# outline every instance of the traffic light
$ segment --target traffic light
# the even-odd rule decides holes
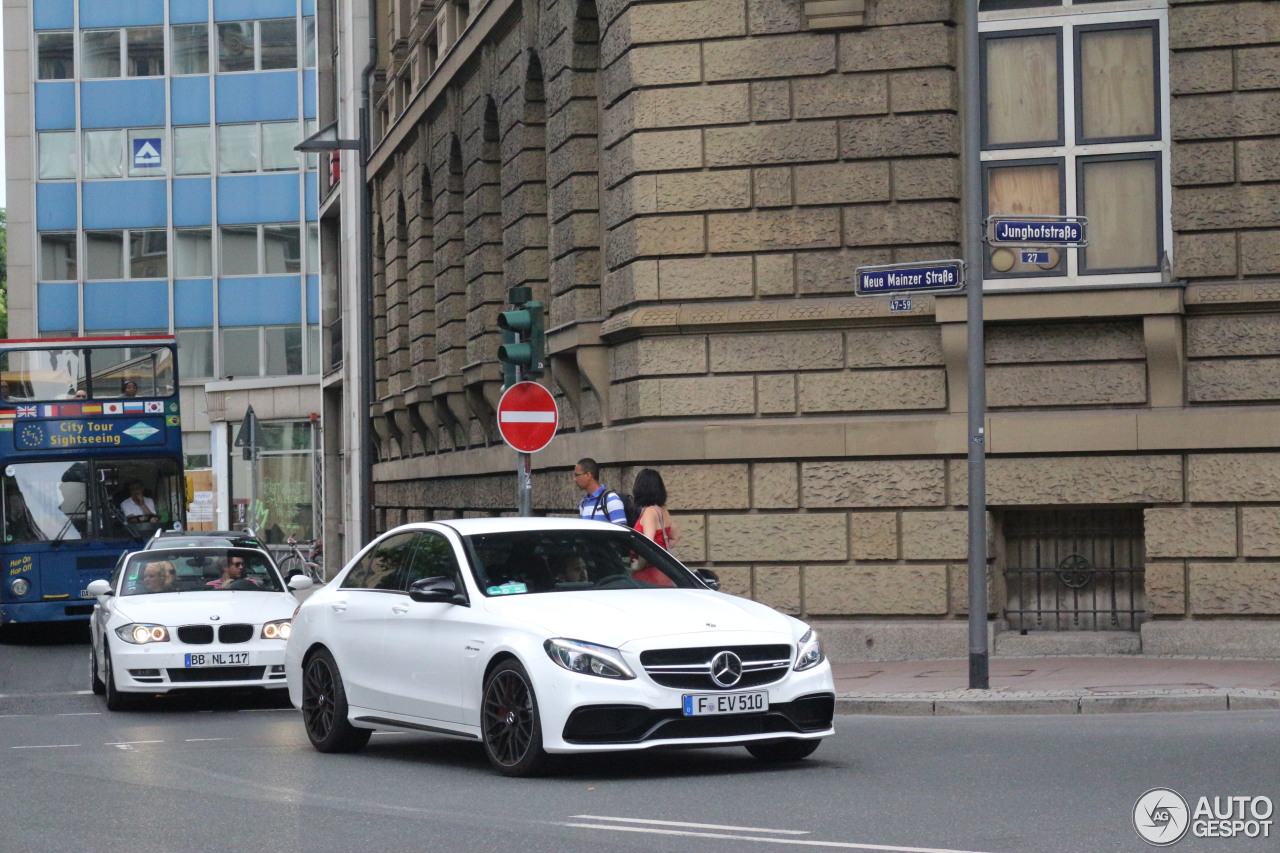
[[[517,308],[499,313],[498,326],[504,333],[504,343],[499,347],[498,356],[499,361],[511,367],[511,372],[504,368],[504,377],[508,386],[514,383],[515,379],[525,380],[538,378],[544,375],[544,328],[543,307],[540,302],[530,300],[531,292],[528,287],[511,288],[509,299]],[[514,375],[515,370],[519,373],[518,377]]]

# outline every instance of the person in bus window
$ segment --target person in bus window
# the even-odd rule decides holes
[[[159,518],[153,501],[145,495],[143,484],[138,481],[133,481],[129,486],[130,496],[120,503],[120,508],[127,522],[134,523],[158,522]]]
[[[125,380],[122,387],[122,395],[125,397],[136,397],[138,392],[138,384],[133,380]]]

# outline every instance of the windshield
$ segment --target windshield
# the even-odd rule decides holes
[[[478,586],[488,596],[604,589],[669,587],[699,588],[703,585],[663,549],[647,538],[620,526],[616,531],[553,530],[508,532],[472,535],[465,538]]]
[[[159,527],[180,519],[186,490],[176,461],[151,459],[96,461],[82,459],[71,461],[9,463],[0,477],[0,501],[3,505],[3,541],[7,543],[55,542],[64,540],[145,538]]]
[[[86,399],[95,400],[137,397],[171,397],[175,392],[175,376],[172,351],[169,347],[146,344],[134,346],[75,347],[17,350],[0,353],[0,400],[18,402]]]
[[[247,549],[204,549],[153,550],[136,553],[130,556],[121,570],[120,593],[125,596],[179,592],[230,590],[235,591],[282,591],[284,586],[265,552]]]

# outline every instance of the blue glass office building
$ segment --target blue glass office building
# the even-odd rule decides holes
[[[11,337],[172,333],[180,339],[183,383],[231,400],[223,391],[315,385],[320,370],[316,157],[293,150],[316,126],[315,0],[5,0],[10,238]],[[208,404],[209,463],[219,468],[219,430],[233,430],[244,407]],[[295,387],[293,413],[282,407],[273,413],[286,420],[308,416]],[[183,411],[206,411],[200,398]]]

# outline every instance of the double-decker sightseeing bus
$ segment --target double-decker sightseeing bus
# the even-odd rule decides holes
[[[95,603],[85,590],[90,581],[108,577],[120,554],[137,546],[161,528],[180,528],[184,522],[186,501],[182,458],[176,342],[173,337],[155,337],[0,340],[0,567],[0,624],[87,619]]]

